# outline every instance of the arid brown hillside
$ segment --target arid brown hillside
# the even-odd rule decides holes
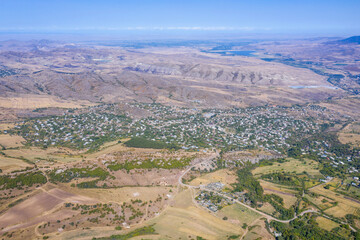
[[[224,107],[229,106],[237,106],[260,105],[269,103],[290,105],[289,104],[317,101],[345,94],[342,90],[332,88],[324,76],[320,76],[309,70],[289,66],[279,63],[266,62],[256,58],[233,56],[222,56],[215,54],[203,53],[195,49],[185,48],[131,50],[118,47],[91,47],[48,42],[38,42],[33,44],[14,45],[4,44],[0,53],[0,64],[4,73],[0,81],[0,96],[5,97],[31,94],[50,95],[69,100],[86,100],[92,102],[108,102],[131,101],[169,103],[179,105],[210,106]]]

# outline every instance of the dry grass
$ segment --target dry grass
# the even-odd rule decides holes
[[[20,136],[4,134],[0,134],[0,145],[5,147],[6,148],[12,148],[19,147],[23,146],[22,142],[25,142],[25,140],[24,138]]]
[[[265,222],[259,219],[259,220],[254,222],[252,225],[253,226],[252,230],[247,233],[244,238],[244,240],[263,239],[274,239],[274,238],[266,229]]]
[[[280,196],[284,201],[284,206],[285,208],[289,208],[293,206],[294,206],[295,202],[296,204],[297,199],[293,194],[287,193],[282,191],[276,190],[270,188],[266,188],[265,190],[264,188],[264,193],[267,194],[274,194]]]
[[[92,204],[97,202],[96,200],[92,199],[82,196],[72,194],[61,190],[57,188],[53,188],[53,189],[39,193],[20,203],[11,208],[6,212],[2,216],[0,220],[0,227],[4,227],[4,231],[11,229],[22,228],[33,225],[46,220],[50,217],[54,218],[54,215],[59,215],[56,217],[69,217],[74,213],[71,211],[67,211],[68,214],[63,213],[53,214],[65,202],[84,203],[88,203]]]
[[[8,108],[23,109],[27,109],[46,108],[50,107],[61,108],[81,108],[87,106],[96,105],[84,100],[74,101],[68,100],[64,100],[54,96],[44,95],[21,95],[14,97],[0,97],[0,107]]]
[[[201,185],[205,185],[214,182],[221,182],[225,184],[229,187],[230,185],[231,184],[236,182],[237,181],[237,177],[235,173],[227,169],[223,169],[210,173],[206,174],[200,177],[196,178],[190,182],[190,185],[196,185],[194,186]]]
[[[315,177],[320,177],[322,176],[319,171],[319,164],[313,160],[305,159],[304,158],[304,162],[299,161],[301,160],[291,158],[287,158],[288,162],[280,163],[274,162],[274,164],[269,166],[265,166],[256,168],[251,172],[256,176],[254,177],[274,172],[282,172],[280,171],[289,172],[293,172],[298,174],[303,172],[306,171],[310,176]]]
[[[31,148],[12,149],[4,150],[3,152],[7,154],[9,156],[17,158],[22,157],[23,157],[31,161],[36,162],[41,160],[44,161],[51,161],[66,162],[64,163],[78,161],[82,159],[80,155],[72,155],[77,153],[78,152],[65,148],[52,148],[44,149],[36,147],[29,147]]]
[[[341,114],[349,115],[350,116],[355,117],[359,117],[360,115],[359,107],[360,103],[360,99],[357,95],[353,97],[340,98],[338,99],[332,100],[328,102],[324,102],[319,104],[319,105],[335,111]]]
[[[193,238],[200,236],[206,239],[226,239],[226,236],[235,235],[242,235],[243,230],[237,226],[232,224],[228,221],[224,221],[204,210],[195,207],[192,201],[190,190],[185,190],[175,197],[175,203],[173,207],[169,207],[158,217],[150,221],[149,223],[155,223],[155,230],[161,235],[161,239],[171,237],[175,239],[187,239],[189,235]]]
[[[271,215],[275,212],[276,212],[275,208],[270,204],[266,202],[266,203],[263,204],[261,208],[258,208],[259,210],[264,212],[270,215]]]
[[[13,123],[0,123],[0,131],[6,130],[10,130],[10,129],[14,128],[15,124]]]
[[[326,210],[325,213],[335,216],[340,218],[345,217],[346,214],[352,214],[359,215],[359,213],[360,205],[356,202],[349,199],[345,198],[345,196],[336,193],[330,190],[326,189],[321,185],[309,190],[311,191],[325,196],[331,199],[335,199],[333,200],[339,203],[337,205]]]
[[[348,125],[338,133],[338,137],[340,142],[344,144],[346,144],[348,143],[354,146],[359,147],[360,145],[360,123],[358,122],[356,122]]]
[[[241,226],[245,223],[248,225],[255,221],[257,219],[261,217],[261,215],[239,204],[232,204],[234,205],[227,206],[222,209],[219,211],[219,215],[221,218],[226,216],[227,218],[228,216],[228,221],[234,224]]]
[[[334,228],[339,226],[339,224],[335,222],[332,221],[332,220],[322,217],[317,217],[316,220],[316,222],[320,225],[318,226],[328,231],[330,231]]]
[[[3,172],[4,173],[8,173],[17,170],[26,169],[24,168],[29,167],[33,166],[19,159],[9,158],[0,155],[0,168]]]
[[[348,143],[357,147],[359,147],[360,145],[360,134],[344,133],[339,133],[339,141],[344,144],[346,144]]]
[[[333,200],[322,196],[314,197],[310,197],[309,195],[305,195],[306,197],[309,201],[317,206],[323,210],[331,207],[334,206],[334,202]],[[323,200],[325,200],[328,202],[323,202]]]
[[[69,187],[69,184],[59,184],[59,187],[65,190],[65,191],[96,199],[103,202],[115,202],[119,203],[132,200],[139,199],[143,201],[147,201],[154,200],[159,195],[168,194],[172,196],[175,195],[169,191],[171,188],[173,193],[174,189],[169,187],[127,187],[107,189],[85,189],[75,188]]]
[[[260,179],[259,181],[261,186],[266,190],[271,191],[275,193],[275,191],[280,192],[286,194],[291,194],[293,195],[297,193],[298,192],[294,190],[287,186],[282,185],[269,182],[265,181]]]

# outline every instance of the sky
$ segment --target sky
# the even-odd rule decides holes
[[[0,33],[24,32],[29,33],[96,33],[106,32],[107,34],[133,32],[159,32],[166,33],[177,32],[194,34],[215,32],[238,33],[261,33],[265,34],[282,33],[288,33],[330,35],[360,35],[360,0],[232,0],[148,0],[61,0],[0,0]]]

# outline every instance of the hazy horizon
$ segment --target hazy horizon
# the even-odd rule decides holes
[[[144,0],[130,1],[115,1],[111,0],[103,1],[45,1],[37,0],[33,1],[16,0],[12,1],[1,1],[0,6],[3,11],[0,17],[0,40],[13,38],[18,39],[36,39],[41,38],[60,39],[89,39],[93,40],[116,39],[172,39],[241,38],[271,38],[333,36],[342,37],[357,35],[360,31],[360,27],[356,23],[360,22],[360,15],[356,13],[360,10],[360,2],[348,0],[344,1],[307,1],[286,1],[282,0],[272,1],[259,0],[250,2],[229,0],[223,1],[148,1]]]

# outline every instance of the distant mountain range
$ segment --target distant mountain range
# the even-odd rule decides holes
[[[331,41],[327,43],[331,44],[360,44],[360,36],[354,36],[344,39],[336,41]]]

